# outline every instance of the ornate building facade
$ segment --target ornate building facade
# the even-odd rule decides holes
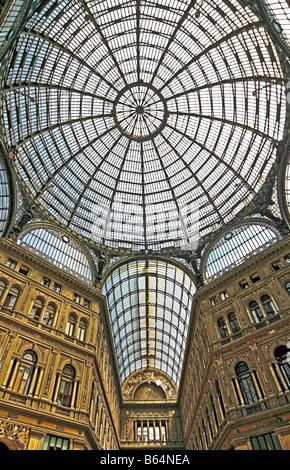
[[[0,134],[0,450],[175,450],[290,450],[290,167],[289,114],[290,6],[288,1],[225,1],[115,2],[87,0],[2,0],[0,18],[1,115]]]

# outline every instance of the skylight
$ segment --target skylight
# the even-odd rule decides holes
[[[228,271],[243,263],[248,257],[257,254],[277,242],[281,237],[278,231],[272,227],[262,223],[256,225],[254,224],[244,225],[228,233],[218,241],[212,249],[207,258],[205,264],[205,279],[207,282],[216,278]]]
[[[38,204],[61,224],[101,246],[134,252],[146,249],[158,251],[190,244],[195,239],[197,222],[200,237],[231,221],[252,199],[262,186],[276,157],[276,145],[283,137],[286,109],[285,86],[279,57],[272,41],[264,26],[252,11],[235,0],[229,1],[121,1],[116,5],[109,1],[77,0],[51,0],[34,12],[20,33],[16,48],[11,54],[2,101],[4,125],[8,145],[15,148],[15,167],[27,190]]]
[[[123,383],[128,376],[136,370],[149,367],[159,369],[168,374],[179,385],[187,337],[193,298],[196,288],[191,278],[181,268],[174,264],[163,260],[146,260],[140,259],[123,264],[111,272],[106,279],[103,291],[107,298],[113,336],[121,380]]]

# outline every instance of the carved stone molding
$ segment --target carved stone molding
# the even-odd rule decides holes
[[[27,447],[30,435],[30,427],[24,426],[14,423],[9,420],[2,420],[0,423],[0,441],[4,442],[9,448],[16,450],[23,450],[27,449]]]

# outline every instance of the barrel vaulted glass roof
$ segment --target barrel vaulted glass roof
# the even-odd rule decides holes
[[[15,149],[15,167],[27,190],[39,204],[63,225],[103,246],[136,251],[143,249],[157,250],[187,245],[196,235],[196,218],[201,237],[230,221],[257,193],[263,184],[275,159],[275,146],[282,139],[285,120],[285,87],[281,65],[274,45],[264,25],[252,11],[237,0],[197,1],[170,0],[148,1],[51,0],[42,2],[23,27],[15,49],[11,54],[2,97],[3,123],[8,145]]]
[[[196,288],[191,278],[179,267],[172,263],[161,260],[147,260],[131,261],[120,266],[111,272],[104,285],[104,293],[107,297],[114,341],[121,380],[123,383],[134,370],[150,367],[159,369],[168,374],[178,384],[180,379],[189,324],[193,298]]]

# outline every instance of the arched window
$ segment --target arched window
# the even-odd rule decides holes
[[[245,404],[251,404],[257,402],[259,399],[257,391],[254,382],[253,378],[246,363],[241,361],[236,367],[236,373],[238,380],[240,388]]]
[[[235,313],[230,313],[228,316],[229,323],[233,334],[234,334],[240,331],[240,327],[237,319]]]
[[[55,306],[52,304],[48,304],[45,310],[43,318],[43,324],[49,327],[52,327],[54,318],[55,318],[56,310]]]
[[[68,320],[66,328],[66,334],[70,336],[74,336],[76,323],[76,319],[74,315],[72,314],[70,314],[68,318]]]
[[[7,308],[11,309],[15,308],[17,301],[19,297],[20,293],[19,289],[17,287],[13,286],[9,291],[6,297],[3,305]]]
[[[43,302],[41,299],[37,298],[36,300],[35,298],[30,314],[30,318],[34,320],[39,321],[43,308]]]
[[[71,406],[73,390],[74,381],[75,377],[75,372],[72,366],[68,365],[66,365],[63,370],[60,382],[60,384],[57,401],[60,405],[64,406],[69,407]]]
[[[265,295],[261,297],[261,301],[266,312],[268,317],[271,317],[277,314],[277,311],[275,306],[271,299],[268,295]]]
[[[78,330],[78,340],[83,341],[85,341],[86,331],[86,325],[87,325],[85,320],[83,319],[81,319],[79,323]]]
[[[287,346],[283,345],[281,345],[276,348],[274,352],[275,357],[282,374],[287,385],[288,389],[290,389],[290,350]]]
[[[290,295],[290,282],[288,282],[287,284],[286,282],[285,288],[288,294]]]
[[[228,337],[229,335],[229,334],[225,321],[223,317],[220,317],[217,322],[218,324],[219,331],[222,339]]]
[[[256,323],[258,323],[265,319],[264,318],[263,314],[257,302],[256,301],[252,301],[251,303],[250,301],[249,307]]]
[[[6,288],[6,283],[2,280],[0,280],[0,299],[1,299],[3,295]]]
[[[17,369],[16,374],[12,374],[11,379],[14,383],[9,384],[14,392],[25,394],[32,393],[33,395],[33,390],[30,390],[34,373],[36,362],[37,364],[37,357],[35,353],[30,350],[26,350],[23,355],[20,361],[17,365]]]

